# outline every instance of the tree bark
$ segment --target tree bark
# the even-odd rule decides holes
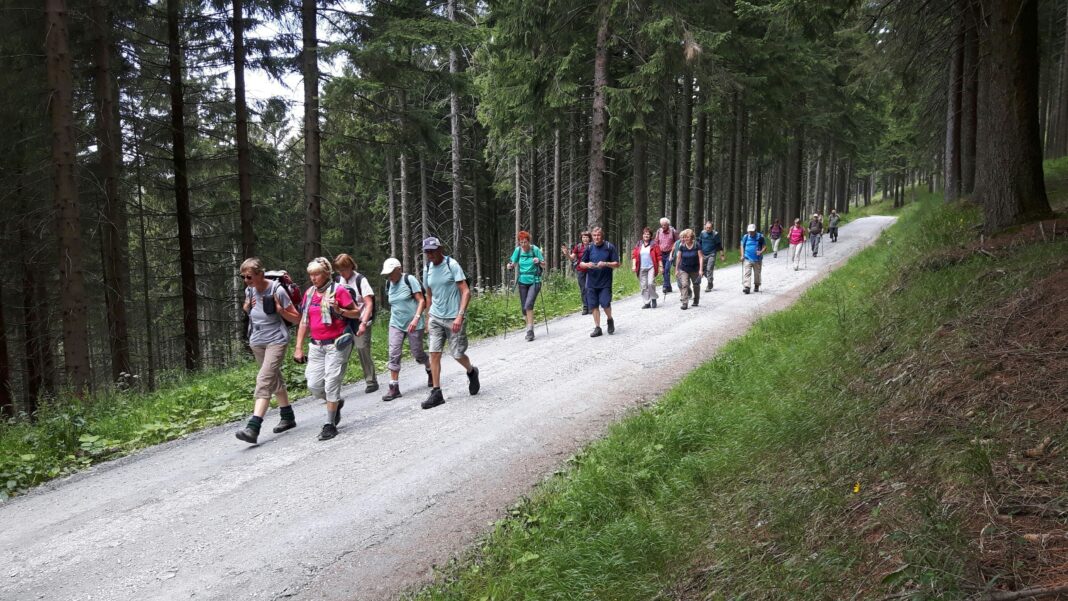
[[[405,272],[412,272],[411,251],[412,246],[410,235],[410,220],[408,214],[408,178],[407,155],[406,151],[399,154],[399,173],[400,183],[399,190],[400,222],[401,236],[400,240],[401,248],[401,261]]]
[[[961,113],[962,99],[961,76],[963,72],[964,55],[963,51],[964,39],[964,21],[958,18],[950,52],[947,88],[945,159],[946,185],[944,195],[946,201],[954,201],[961,196]]]
[[[587,226],[592,227],[603,226],[604,212],[604,186],[605,168],[604,143],[606,132],[606,92],[608,72],[608,44],[610,9],[607,2],[602,0],[597,7],[598,21],[594,67],[593,96],[593,105],[591,117],[590,140],[590,170],[587,203]]]
[[[389,225],[390,257],[395,258],[398,256],[397,247],[396,222],[397,222],[396,207],[396,200],[395,183],[392,168],[393,163],[391,154],[387,152],[385,159],[385,166],[387,185],[388,202],[389,210],[388,215]]]
[[[103,260],[104,291],[109,337],[112,382],[118,381],[120,374],[131,372],[126,300],[128,295],[128,261],[126,257],[127,237],[125,212],[119,192],[120,140],[117,118],[118,102],[114,75],[111,69],[111,26],[106,1],[94,0],[90,8],[94,38],[94,81],[96,93],[97,143],[103,181],[103,218],[100,228]]]
[[[788,222],[801,217],[802,213],[803,185],[804,157],[804,133],[802,128],[798,127],[795,130],[789,153],[787,169],[787,215],[784,221]]]
[[[1065,18],[1064,44],[1060,60],[1060,66],[1058,82],[1058,92],[1054,97],[1056,104],[1054,115],[1055,128],[1051,128],[1055,142],[1051,158],[1063,157],[1068,151],[1068,14]]]
[[[139,234],[142,283],[142,296],[146,342],[147,365],[148,377],[147,384],[148,390],[155,390],[155,361],[153,333],[154,331],[150,298],[150,282],[147,249],[147,240],[145,218],[145,211],[143,199],[144,188],[142,176],[142,156],[141,149],[142,133],[139,125],[135,123],[134,129],[136,184],[139,219]]]
[[[678,159],[677,157],[678,177],[677,182],[678,186],[677,195],[678,201],[675,219],[680,228],[686,227],[689,222],[690,176],[692,145],[692,110],[693,80],[687,69],[683,77],[683,82],[678,126],[679,138]]]
[[[424,239],[430,236],[428,208],[429,204],[429,199],[427,170],[423,154],[419,154],[420,190],[420,222],[421,238]]]
[[[304,183],[305,229],[304,254],[306,263],[322,255],[321,234],[321,181],[319,103],[319,82],[317,24],[317,4],[315,0],[302,0],[302,34],[303,38],[302,67],[304,83]]]
[[[452,256],[458,259],[462,256],[461,248],[462,226],[461,216],[462,196],[462,169],[460,145],[461,139],[459,96],[457,92],[455,79],[459,72],[457,49],[453,45],[449,51],[449,72],[454,79],[450,91],[450,110],[452,157],[452,199],[453,241]],[[448,20],[456,22],[456,0],[448,0]]]
[[[515,212],[513,238],[522,228],[522,203],[521,158],[517,155],[515,159]]]
[[[691,205],[692,220],[695,227],[702,228],[705,217],[706,178],[705,159],[705,153],[707,126],[707,114],[703,111],[699,110],[697,118],[695,142],[694,163],[693,197]]]
[[[1022,221],[1044,217],[1051,213],[1044,183],[1038,115],[1038,71],[1039,67],[1037,2],[1033,0],[982,0],[983,14],[986,18],[980,29],[981,49],[979,113],[975,196],[984,206],[986,231],[995,231]]]
[[[560,234],[561,218],[561,173],[562,169],[561,158],[561,146],[560,131],[558,127],[554,131],[554,150],[552,183],[553,183],[552,201],[553,205],[552,214],[551,241],[547,255],[550,257],[550,267],[555,269],[560,267],[560,254],[555,251],[560,247],[561,238]]]
[[[961,194],[972,195],[975,185],[975,163],[977,123],[978,73],[979,47],[977,33],[977,21],[971,0],[963,3],[963,20],[965,24],[962,70],[961,127]]]
[[[249,258],[256,254],[254,226],[254,214],[251,183],[251,158],[248,129],[248,115],[244,69],[246,60],[244,41],[244,29],[243,0],[233,0],[232,8],[233,16],[233,44],[234,60],[236,133],[241,246],[242,258]]]
[[[2,302],[3,295],[0,293],[0,417],[10,417],[16,415],[16,410],[11,383],[11,379],[10,358],[8,352],[8,348],[7,333]],[[7,282],[0,282],[1,286]]]
[[[659,173],[660,179],[659,184],[660,206],[661,210],[660,215],[668,218],[669,212],[667,187],[669,166],[668,161],[668,157],[671,146],[669,142],[670,134],[666,122],[663,128],[661,140],[660,165]]]
[[[646,226],[648,207],[648,181],[647,141],[643,132],[636,132],[633,137],[632,161],[634,197],[634,206],[631,230],[630,234],[636,238],[640,238],[642,229]]]

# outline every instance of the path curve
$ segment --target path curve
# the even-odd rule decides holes
[[[405,396],[389,404],[362,392],[362,383],[346,389],[348,399],[338,437],[325,443],[315,440],[325,411],[309,400],[296,404],[298,428],[278,436],[270,432],[278,413],[269,413],[260,445],[251,448],[234,439],[235,424],[218,427],[90,469],[0,505],[0,600],[280,599],[340,600],[389,598],[432,577],[432,568],[461,552],[516,500],[629,410],[651,401],[762,315],[789,305],[801,292],[876,238],[895,218],[869,216],[841,227],[841,239],[797,273],[788,267],[787,251],[766,260],[761,293],[742,295],[740,265],[717,270],[714,292],[702,295],[701,307],[680,312],[677,291],[655,310],[642,311],[637,297],[614,302],[617,334],[589,340],[590,318],[575,314],[538,325],[537,340],[528,344],[517,334],[474,342],[468,352],[482,373],[482,393],[470,398],[461,368],[449,359],[443,369],[447,404],[426,412],[417,407],[427,391],[422,370],[404,369],[401,384]],[[671,348],[684,338],[694,352],[665,362],[643,349]],[[634,277],[622,269],[615,277]]]

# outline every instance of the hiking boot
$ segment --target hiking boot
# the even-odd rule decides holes
[[[590,335],[590,337],[598,337],[602,335],[602,329],[598,326],[593,329],[593,330]]]
[[[333,425],[336,426],[340,423],[341,417],[341,410],[344,406],[345,402],[344,399],[339,400],[337,408],[335,412],[335,416],[333,421]]]
[[[646,303],[640,308],[645,309],[649,309],[650,307],[650,303]]]
[[[480,391],[479,371],[477,367],[473,367],[471,371],[467,373],[467,375],[469,382],[469,395],[475,395]]]
[[[611,335],[615,333],[614,319],[608,319],[607,322],[607,332],[610,336]]]
[[[401,397],[402,395],[399,389],[399,383],[395,383],[391,382],[388,387],[388,391],[384,396],[383,394],[382,400],[388,402]]]
[[[434,388],[426,400],[421,403],[421,409],[430,409],[436,407],[445,403],[442,392],[441,392],[440,388]]]
[[[681,306],[681,310],[687,310],[688,308],[688,307],[687,303],[683,303]]]
[[[704,291],[707,293],[712,291],[712,286],[710,285],[708,285],[705,289]]]
[[[379,389],[379,385],[377,381],[368,382],[365,389],[365,394],[373,393]]]
[[[693,307],[697,307],[699,306],[699,302],[698,300],[694,300],[694,301],[692,304]]]
[[[774,252],[773,254],[773,258],[777,258],[777,252]]]
[[[277,434],[288,430],[296,427],[296,423],[295,420],[282,418],[278,423],[273,429],[273,432]]]
[[[584,307],[581,313],[583,315],[589,315],[590,312],[588,307]]]
[[[656,299],[652,299],[651,302],[651,306],[652,308],[656,308],[657,306],[657,301]]]
[[[746,294],[750,294],[750,288],[748,287],[743,287],[743,293]]]
[[[318,441],[323,441],[331,439],[337,436],[338,432],[337,427],[333,424],[328,423],[323,425],[322,429],[318,437]]]
[[[753,292],[759,292],[760,286],[761,285],[754,285]]]
[[[259,431],[251,427],[247,427],[235,433],[236,438],[250,444],[256,444],[257,442]]]
[[[535,338],[534,331],[529,329],[526,333],[525,338],[526,341],[533,341]]]
[[[427,387],[429,388],[433,388],[434,386],[432,371],[430,369],[426,369],[427,379]]]

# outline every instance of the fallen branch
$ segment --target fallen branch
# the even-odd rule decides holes
[[[1068,584],[1061,584],[1047,587],[1034,587],[1023,589],[1016,591],[992,592],[980,598],[980,601],[1012,601],[1033,598],[1039,598],[1068,593]]]

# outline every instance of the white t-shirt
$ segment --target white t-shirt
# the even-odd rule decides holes
[[[358,272],[354,272],[351,278],[348,279],[343,282],[353,289],[357,291],[355,301],[357,308],[362,309],[364,302],[364,297],[369,296],[374,296],[374,290],[370,283],[366,277],[358,278]],[[362,279],[362,280],[358,289],[356,284],[358,279]]]

